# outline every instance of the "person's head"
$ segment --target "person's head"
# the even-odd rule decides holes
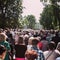
[[[0,33],[0,41],[5,41],[7,36],[3,33]]]
[[[10,38],[13,38],[12,34],[11,33],[7,36]]]
[[[4,60],[6,53],[6,48],[2,45],[0,45],[0,58],[3,60]]]
[[[25,57],[29,60],[35,60],[37,57],[38,56],[36,51],[34,50],[27,50],[25,54]]]
[[[28,45],[29,35],[24,35],[24,39],[25,45]]]
[[[55,44],[52,40],[48,45],[48,49],[50,50],[54,50],[55,48]]]
[[[60,41],[57,45],[56,49],[59,51],[60,51]]]
[[[40,39],[42,40],[46,40],[46,35],[45,35]]]
[[[23,37],[20,36],[18,39],[18,44],[23,44]]]
[[[40,41],[36,38],[35,37],[32,41],[32,45],[36,45],[37,47],[37,45],[39,42]]]
[[[28,41],[28,44],[31,45],[32,45],[32,41],[34,38],[35,37],[30,37]]]

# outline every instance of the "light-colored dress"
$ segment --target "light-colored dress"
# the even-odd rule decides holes
[[[53,51],[46,51],[44,52],[45,60],[56,60],[56,59],[59,55],[55,50]]]

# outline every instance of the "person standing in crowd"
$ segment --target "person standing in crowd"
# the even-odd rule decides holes
[[[59,55],[55,50],[55,43],[51,41],[48,45],[48,50],[44,52],[45,60],[56,60],[56,59]]]
[[[41,49],[42,51],[46,51],[47,50],[48,42],[46,39],[46,38],[45,34],[41,39],[42,48]]]
[[[52,41],[54,41],[56,45],[56,48],[59,41],[60,43],[60,38],[58,33],[60,32],[56,32],[55,36],[53,38],[52,36]]]
[[[39,38],[39,43],[37,45],[40,50],[42,50],[43,44]]]
[[[40,50],[37,46],[37,45],[39,41],[38,39],[34,38],[32,41],[32,45],[31,49],[36,51],[38,55],[37,59],[35,60],[45,60],[42,50]]]
[[[0,45],[0,60],[4,60],[4,59],[6,55],[6,51],[7,51],[5,47],[6,46]]]
[[[12,45],[15,45],[15,40],[13,38],[12,34],[9,34],[9,37],[7,37],[7,41]]]
[[[9,54],[11,50],[9,43],[6,41],[6,35],[4,33],[0,33],[0,45],[4,45],[5,46],[7,50],[6,55],[4,60],[9,60]]]
[[[29,36],[30,35],[26,34],[24,36],[24,41],[25,45],[28,45]]]
[[[34,38],[35,37],[30,37],[28,41],[27,49],[30,50],[31,50],[32,45],[32,41]]]
[[[6,40],[9,42],[11,49],[11,58],[13,59],[14,52],[15,40],[13,38],[12,34],[10,34],[9,37],[8,36]]]
[[[27,49],[27,47],[28,46],[24,45],[23,41],[23,37],[19,37],[18,40],[18,44],[15,45],[15,55],[16,59],[14,60],[25,60],[25,53]]]

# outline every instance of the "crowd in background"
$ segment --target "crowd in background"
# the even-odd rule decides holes
[[[60,60],[60,31],[58,30],[51,30],[53,29],[49,30],[36,30],[24,31],[21,29],[11,29],[5,28],[7,29],[0,29],[0,45],[2,48],[4,50],[0,51],[0,55],[1,55],[0,58],[0,60]],[[1,46],[2,45],[4,46],[4,48]],[[4,56],[3,59],[1,56]],[[3,54],[4,52],[4,55],[1,54]],[[1,50],[1,47],[0,49]]]

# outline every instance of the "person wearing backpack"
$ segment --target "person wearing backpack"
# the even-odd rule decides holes
[[[38,39],[34,38],[32,41],[32,45],[31,49],[36,51],[38,55],[36,59],[37,60],[45,60],[44,54],[43,54],[42,50],[40,50],[37,46],[37,45],[39,41]]]

